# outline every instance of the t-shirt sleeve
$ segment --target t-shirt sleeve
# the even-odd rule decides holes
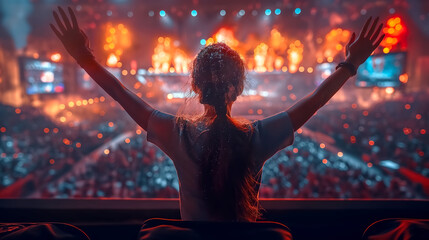
[[[165,153],[170,156],[174,156],[175,150],[178,146],[178,131],[177,127],[176,118],[174,115],[169,114],[156,110],[154,110],[151,114],[148,121],[148,126],[146,130],[147,132],[147,141],[151,142],[157,146]]]
[[[258,161],[262,163],[264,162],[280,150],[292,144],[294,140],[294,132],[291,120],[287,112],[285,111],[279,113],[261,120],[254,122],[253,148],[255,156]]]

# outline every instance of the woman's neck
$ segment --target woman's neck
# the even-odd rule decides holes
[[[210,105],[206,104],[204,104],[204,115],[202,115],[206,118],[213,118],[216,114],[214,107]],[[231,117],[231,113],[232,103],[229,103],[227,106],[227,116]]]

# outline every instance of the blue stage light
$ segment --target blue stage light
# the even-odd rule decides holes
[[[162,9],[159,13],[160,16],[162,17],[166,16],[166,12],[163,10]]]
[[[270,14],[271,16],[271,10],[270,9],[266,9],[265,11],[265,15],[269,16]]]
[[[197,16],[197,11],[196,10],[193,10],[192,9],[191,14],[193,17]]]
[[[225,10],[221,10],[220,13],[221,16],[225,16],[226,15],[226,11]]]
[[[300,8],[296,8],[294,12],[295,12],[295,14],[299,15],[301,13],[301,9]]]
[[[205,39],[201,39],[200,42],[201,45],[205,46],[206,44],[206,40]]]
[[[281,13],[281,9],[276,9],[275,12],[276,15],[280,15]]]

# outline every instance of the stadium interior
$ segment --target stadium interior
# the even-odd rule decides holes
[[[152,218],[179,219],[179,182],[174,165],[169,157],[146,139],[146,132],[129,117],[119,104],[104,92],[63,48],[49,27],[49,23],[53,21],[52,12],[58,5],[72,7],[90,40],[96,59],[126,86],[153,106],[165,112],[186,115],[199,114],[202,110],[190,88],[190,64],[200,49],[215,42],[225,42],[239,53],[245,63],[247,80],[243,95],[239,97],[232,110],[232,115],[253,121],[284,111],[311,92],[327,78],[344,58],[344,49],[353,32],[357,32],[368,16],[380,16],[386,37],[370,57],[336,95],[301,128],[296,131],[293,145],[280,151],[265,163],[259,195],[263,209],[263,220],[277,221],[289,227],[295,239],[360,239],[366,228],[375,221],[388,218],[427,219],[429,215],[429,54],[429,2],[422,0],[339,1],[335,0],[230,1],[220,0],[147,1],[127,0],[69,0],[65,1],[23,0],[0,2],[0,222],[61,222],[70,223],[84,230],[91,239],[136,239],[140,227],[145,220]]]

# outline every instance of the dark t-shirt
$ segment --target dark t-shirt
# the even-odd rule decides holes
[[[180,121],[173,115],[154,110],[149,119],[147,130],[147,140],[156,145],[171,158],[176,168],[180,185],[180,207],[182,220],[196,221],[211,220],[210,216],[207,211],[199,183],[201,172],[198,165],[193,161],[187,151],[190,146],[198,152],[201,146],[202,141],[196,139],[207,129],[204,124],[195,123],[187,124]],[[287,112],[284,111],[264,119],[252,122],[253,130],[250,141],[252,152],[252,160],[256,169],[253,169],[255,173],[261,172],[265,161],[282,149],[292,144],[294,139],[294,133],[292,124]],[[187,148],[185,144],[189,145]]]

